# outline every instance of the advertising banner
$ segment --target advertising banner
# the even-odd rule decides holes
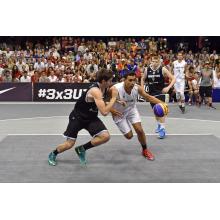
[[[32,101],[32,83],[0,83],[0,101]]]
[[[82,94],[82,92],[87,90],[89,87],[90,83],[36,83],[34,84],[33,101],[46,102],[74,102],[79,99],[79,98]]]

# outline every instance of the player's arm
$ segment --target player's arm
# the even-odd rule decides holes
[[[144,87],[144,83],[147,76],[147,69],[145,69],[145,72],[144,70],[142,74],[141,72],[141,87],[145,88]]]
[[[113,91],[112,94],[112,96],[107,105],[105,103],[103,99],[103,96],[100,90],[96,88],[92,89],[91,89],[90,93],[93,97],[97,107],[100,112],[103,116],[107,116],[115,102],[116,101],[117,93]]]
[[[171,72],[164,67],[162,69],[163,76],[167,76],[168,77],[170,82],[169,85],[162,90],[163,93],[168,93],[171,88],[172,88],[176,81],[175,76],[171,74]]]
[[[170,71],[173,76],[174,74],[174,64],[172,62],[171,66]]]
[[[152,96],[145,92],[145,90],[140,86],[138,86],[138,91],[139,95],[140,95],[144,98],[151,103],[155,104],[160,103],[165,104],[165,103],[158,99],[153,96]]]
[[[123,116],[121,112],[117,111],[116,109],[112,107],[110,110],[110,111],[112,115],[113,116],[117,116],[122,117]],[[114,91],[117,95],[116,98],[118,95],[118,90],[113,86],[109,89],[108,93],[109,97],[112,97],[112,93],[114,93]],[[126,103],[122,101],[118,100],[116,100],[116,102],[124,106],[126,105]]]

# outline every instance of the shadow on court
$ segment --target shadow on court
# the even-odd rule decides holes
[[[179,135],[169,136],[164,140],[160,140],[155,136],[148,136],[148,143],[149,147],[155,155],[156,161],[149,161],[142,157],[136,135],[132,140],[127,140],[122,136],[112,136],[110,142],[92,149],[87,152],[88,163],[87,167],[81,167],[78,159],[73,149],[63,153],[58,156],[58,165],[54,167],[48,165],[47,158],[49,152],[53,150],[57,144],[61,143],[65,140],[60,136],[32,136],[8,136],[1,142],[0,149],[0,182],[75,182],[79,183],[84,182],[89,183],[102,182],[100,183],[117,182],[135,182],[142,183],[151,182],[155,183],[160,182],[220,182],[220,140],[216,137],[211,135],[197,136],[183,136]],[[77,143],[84,143],[88,141],[91,136],[79,136]]]

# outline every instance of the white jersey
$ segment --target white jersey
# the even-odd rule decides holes
[[[173,62],[173,67],[174,75],[175,77],[177,82],[180,80],[185,79],[185,76],[184,72],[186,64],[185,60],[183,60],[180,62],[177,60]]]
[[[113,117],[114,122],[115,122],[119,129],[123,134],[127,134],[130,130],[131,132],[131,128],[130,124],[134,124],[138,122],[141,122],[140,116],[136,106],[136,103],[138,95],[138,86],[136,83],[132,90],[130,95],[127,93],[124,88],[124,82],[122,82],[114,85],[114,87],[118,90],[118,94],[117,101],[122,101],[126,103],[126,105],[124,106],[116,101],[114,105],[113,104],[113,108],[122,113],[123,116],[122,117],[116,116]]]
[[[135,85],[131,91],[131,94],[129,94],[125,91],[124,86],[124,82],[122,82],[114,85],[114,86],[118,91],[118,95],[117,100],[120,100],[126,102],[126,106],[124,106],[121,104],[117,102],[116,101],[113,107],[114,108],[122,113],[125,113],[129,111],[133,108],[136,107],[136,103],[138,95],[138,87],[136,83]]]

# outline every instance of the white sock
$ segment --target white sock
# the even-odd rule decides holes
[[[165,130],[165,123],[158,123],[160,124],[160,128],[164,128]]]

